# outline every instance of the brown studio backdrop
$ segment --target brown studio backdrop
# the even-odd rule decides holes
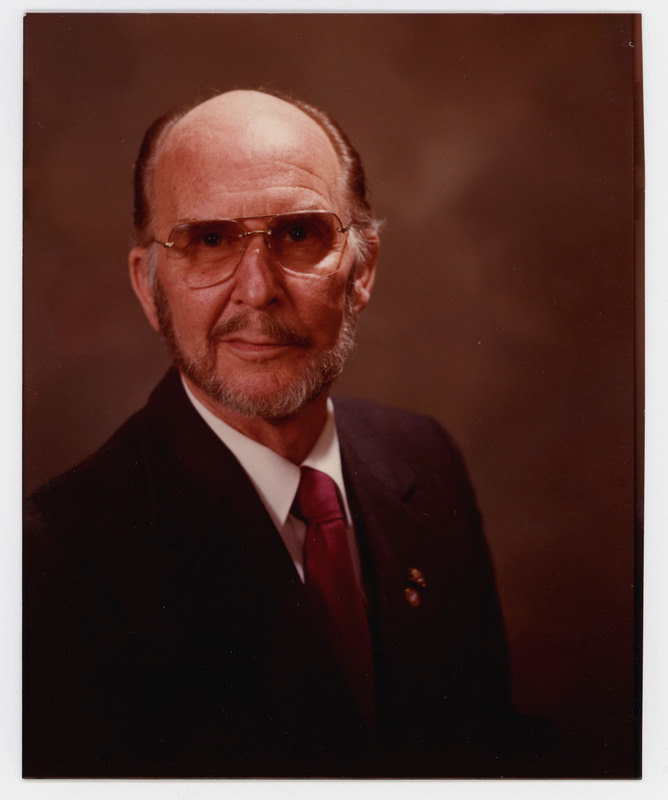
[[[25,26],[25,211],[24,460],[26,493],[87,455],[142,403],[168,363],[161,342],[149,328],[128,285],[126,261],[131,210],[131,169],[143,131],[155,117],[171,106],[227,88],[272,85],[294,93],[333,112],[364,156],[376,214],[385,221],[378,285],[360,324],[360,346],[336,390],[432,414],[454,434],[468,461],[494,556],[512,653],[516,702],[523,711],[549,716],[575,737],[585,774],[630,776],[637,769],[634,611],[634,478],[636,471],[634,401],[637,262],[639,145],[637,121],[637,22],[629,15],[259,15],[29,14]]]

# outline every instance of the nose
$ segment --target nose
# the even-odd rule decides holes
[[[231,299],[235,303],[257,309],[262,309],[278,301],[281,290],[280,281],[280,270],[274,262],[263,231],[249,231],[244,241],[245,247],[242,257],[232,276],[233,285]]]

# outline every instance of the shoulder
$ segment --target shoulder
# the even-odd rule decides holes
[[[80,544],[84,548],[106,546],[92,542],[109,540],[109,547],[119,546],[121,540],[130,542],[133,548],[138,540],[150,540],[153,531],[171,531],[176,536],[181,528],[195,529],[195,516],[199,520],[220,502],[220,496],[233,494],[243,480],[243,472],[233,456],[199,415],[186,395],[177,372],[171,369],[151,395],[146,406],[126,421],[98,451],[73,469],[44,486],[26,501],[24,509],[25,528],[31,536],[49,533],[69,542]]]
[[[461,461],[459,450],[452,437],[434,418],[426,415],[366,400],[334,398],[337,429],[340,436],[347,440],[362,443],[365,448],[376,448],[402,452],[402,458],[409,461],[416,460],[423,462],[431,456],[441,459],[445,457]]]
[[[76,498],[78,505],[101,501],[103,487],[110,492],[120,489],[119,483],[131,486],[136,484],[138,469],[142,459],[139,430],[141,426],[141,411],[126,421],[101,447],[81,463],[50,481],[39,489],[26,501],[27,509],[49,507],[58,502]]]
[[[104,586],[112,596],[125,597],[150,580],[161,586],[161,569],[179,571],[207,534],[204,524],[212,507],[206,478],[211,472],[217,477],[224,473],[229,459],[218,453],[223,447],[190,405],[177,380],[167,377],[152,394],[146,406],[130,418],[96,452],[79,465],[48,483],[27,499],[24,505],[24,573],[28,590],[58,596],[66,582],[86,596]],[[156,547],[165,559],[155,559]]]
[[[87,458],[73,468],[55,478],[39,489],[26,501],[27,510],[48,509],[54,510],[60,505],[84,509],[88,506],[99,506],[108,503],[112,506],[124,499],[142,494],[145,487],[143,477],[151,469],[151,465],[163,459],[168,445],[167,432],[176,428],[169,416],[180,418],[186,416],[182,408],[188,404],[177,377],[170,372],[153,391],[146,406],[126,420],[106,442]]]
[[[28,532],[49,528],[53,532],[63,532],[70,539],[79,528],[84,532],[105,526],[112,528],[117,521],[139,513],[147,504],[151,464],[161,459],[162,438],[159,434],[154,399],[167,381],[163,381],[153,394],[147,405],[124,422],[110,438],[96,451],[79,464],[50,481],[35,492],[24,502],[24,524]]]
[[[366,432],[370,434],[383,434],[391,431],[405,435],[420,435],[432,430],[439,425],[429,416],[372,401],[346,398],[333,398],[336,415],[337,426],[360,432]]]
[[[72,576],[79,573],[79,564],[97,565],[99,571],[114,560],[109,557],[116,545],[126,549],[133,532],[147,528],[149,517],[147,498],[148,482],[140,440],[141,416],[135,415],[128,420],[106,443],[82,463],[46,484],[25,501],[23,512],[24,544],[24,572],[26,579],[45,576],[54,572]]]
[[[468,468],[459,447],[452,437],[436,420],[429,416],[369,401],[344,399],[335,401],[336,424],[343,458],[351,473],[367,475],[400,493],[405,486],[420,486],[420,494],[431,499],[440,498],[455,505],[469,508],[477,516],[477,503]]]

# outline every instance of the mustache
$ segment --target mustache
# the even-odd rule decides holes
[[[306,338],[299,335],[293,330],[266,312],[259,312],[252,314],[246,310],[235,315],[228,320],[214,327],[209,333],[209,341],[213,343],[230,335],[249,328],[253,328],[274,341],[281,344],[291,344],[306,347],[310,346],[310,341]]]

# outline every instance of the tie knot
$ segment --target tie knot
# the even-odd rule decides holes
[[[293,507],[293,514],[306,522],[320,523],[344,518],[335,483],[329,476],[322,472],[310,468],[304,467],[301,472],[301,478]]]

